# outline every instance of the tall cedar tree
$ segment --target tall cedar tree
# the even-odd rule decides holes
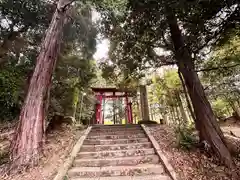
[[[46,110],[48,105],[47,101],[50,87],[51,85],[51,80],[57,59],[63,35],[63,29],[66,22],[68,11],[71,6],[72,1],[68,0],[59,0],[54,14],[52,20],[46,33],[45,39],[42,43],[40,52],[37,58],[36,65],[29,85],[28,92],[23,105],[21,111],[19,118],[19,122],[16,128],[14,138],[11,145],[11,151],[12,167],[17,167],[33,165],[37,163],[42,153],[43,142],[44,136]]]
[[[166,15],[170,30],[171,36],[175,51],[175,56],[179,70],[182,74],[186,84],[193,106],[196,116],[197,123],[198,129],[205,140],[207,140],[211,145],[216,154],[218,155],[221,161],[229,167],[233,169],[234,165],[231,155],[225,143],[224,136],[218,124],[213,112],[210,104],[205,94],[203,87],[195,70],[194,66],[194,62],[189,51],[185,45],[182,34],[180,29],[175,15],[173,10],[168,6],[166,8]]]

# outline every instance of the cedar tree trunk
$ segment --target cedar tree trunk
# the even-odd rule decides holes
[[[184,108],[183,103],[181,99],[181,97],[179,93],[176,93],[176,97],[178,102],[180,113],[181,111],[181,115],[183,119],[183,122],[181,122],[184,127],[188,124],[188,119]]]
[[[11,152],[12,168],[15,167],[28,166],[35,165],[38,161],[42,153],[43,140],[44,134],[44,124],[46,113],[46,101],[48,97],[49,89],[51,85],[51,80],[54,69],[59,51],[63,33],[64,22],[65,22],[67,11],[70,6],[69,0],[60,0],[58,3],[57,8],[53,16],[52,20],[46,33],[45,39],[42,43],[40,52],[37,59],[35,69],[32,76],[25,101],[20,113],[18,126],[16,128],[14,137],[11,146]]]
[[[235,167],[230,153],[226,145],[225,141],[224,136],[218,124],[213,112],[210,104],[205,94],[203,87],[197,74],[194,70],[194,62],[188,49],[185,45],[181,31],[178,25],[177,20],[173,11],[171,7],[167,7],[166,11],[166,15],[170,30],[172,41],[174,45],[175,53],[175,57],[177,61],[179,70],[182,74],[186,84],[193,106],[196,116],[196,120],[198,121],[199,129],[205,140],[207,140],[210,144],[213,150],[222,162],[229,167],[231,168]]]

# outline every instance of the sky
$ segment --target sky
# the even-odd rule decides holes
[[[93,56],[96,61],[101,61],[99,60],[104,59],[108,57],[109,45],[109,40],[107,39],[101,39],[103,40],[98,40],[97,43],[97,49],[94,55],[95,56]]]
[[[101,35],[99,34],[98,33],[97,40],[98,38],[97,43],[97,49],[94,55],[95,56],[93,56],[96,61],[101,61],[99,60],[104,59],[108,57],[109,45],[110,44],[108,39],[102,39]],[[99,20],[100,20],[101,16],[100,18],[100,13],[99,13],[94,9],[92,9],[92,21],[95,22]]]

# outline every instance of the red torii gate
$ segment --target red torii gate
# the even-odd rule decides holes
[[[104,124],[104,120],[102,117],[102,105],[103,99],[110,98],[114,99],[115,98],[125,98],[125,112],[127,116],[127,121],[130,125],[131,124],[133,123],[132,110],[132,104],[129,100],[129,91],[117,89],[118,88],[92,88],[92,90],[95,94],[97,100],[95,114],[96,112],[96,117],[95,124]]]

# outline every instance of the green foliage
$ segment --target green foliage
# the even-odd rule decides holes
[[[236,75],[239,74],[240,70],[239,65],[240,67],[240,35],[236,34],[235,34],[224,44],[215,48],[213,52],[213,54],[210,59],[207,60],[204,64],[204,68],[206,69],[210,69],[214,67],[218,67],[220,68],[210,72],[208,71],[204,72],[203,75],[204,80],[213,85],[217,83],[218,84],[222,84],[226,87],[226,83],[232,87],[234,82],[234,79],[230,79],[231,77]],[[231,67],[229,68],[224,68],[225,67]],[[223,68],[221,68],[222,65]]]
[[[233,107],[230,107],[231,102],[237,101],[239,98],[239,90],[240,86],[239,82],[240,64],[240,43],[239,28],[230,33],[222,42],[215,47],[212,56],[206,61],[203,64],[203,68],[207,70],[202,73],[202,79],[204,83],[206,91],[209,96],[212,100],[213,109],[215,113],[218,117],[224,117],[230,115],[228,111]]]
[[[77,103],[80,103],[81,91],[85,91],[89,88],[91,84],[93,79],[96,77],[95,74],[95,68],[96,68],[94,63],[92,60],[88,60],[80,59],[79,56],[67,56],[65,57],[60,59],[59,63],[56,70],[53,81],[54,82],[52,88],[52,99],[53,97],[60,108],[56,109],[54,109],[54,105],[51,106],[53,111],[57,111],[65,114],[69,114],[72,115],[71,111],[75,111],[74,108],[77,108]],[[84,112],[85,111],[85,107],[83,107]],[[85,100],[84,103],[88,103]],[[77,113],[78,113],[78,109],[77,109]]]
[[[165,82],[166,86],[166,88],[170,89],[168,90],[175,92],[173,91],[177,91],[181,90],[182,86],[178,75],[177,70],[173,69],[171,70],[165,71],[163,78]]]
[[[10,66],[5,66],[5,69],[0,72],[0,85],[1,89],[0,94],[0,108],[1,106],[0,115],[1,119],[0,120],[13,120],[18,114],[20,109],[22,97],[21,98],[22,93],[24,72],[22,71],[21,67],[15,67],[8,65]]]
[[[0,60],[5,62],[9,60],[7,56],[17,56],[21,53],[26,54],[22,51],[32,51],[36,45],[35,43],[41,41],[41,38],[51,19],[54,8],[54,6],[51,2],[47,1],[39,0],[2,0],[0,3],[1,22],[0,27],[0,41],[1,45],[0,50]],[[32,48],[28,49],[29,47],[30,43]]]
[[[177,142],[178,147],[186,150],[189,150],[194,147],[194,146],[197,142],[197,140],[193,133],[193,130],[185,127],[179,127],[175,129],[175,131]]]
[[[168,13],[167,8],[170,7],[176,15],[184,30],[184,40],[187,47],[196,58],[202,59],[205,52],[200,51],[218,40],[219,35],[224,35],[225,30],[233,29],[239,15],[239,5],[234,9],[230,9],[236,2],[231,1],[228,5],[223,1],[189,1],[185,0],[177,1],[167,1],[163,0],[159,1],[155,0],[142,0],[138,1],[132,0],[120,6],[118,4],[111,1],[104,1],[104,5],[101,4],[99,9],[98,9],[103,16],[102,24],[104,33],[110,40],[110,58],[114,65],[117,65],[122,71],[135,72],[141,72],[147,68],[158,67],[165,65],[175,64],[176,62],[173,56],[174,52],[167,20],[165,20]],[[167,53],[159,54],[157,50],[158,49],[169,52]],[[224,13],[225,17],[220,20],[219,15]]]
[[[225,100],[221,98],[216,99],[214,102],[213,100],[212,107],[215,114],[218,118],[223,118],[231,115],[230,113],[229,115],[228,108],[230,108],[229,106],[229,102],[228,102]]]
[[[160,103],[166,107],[167,108],[172,107],[176,107],[178,104],[177,98],[177,94],[181,93],[182,89],[182,86],[176,69],[167,69],[169,70],[165,70],[162,76],[163,77],[157,76],[153,77],[153,85],[152,89],[153,93],[152,94],[153,98],[152,99],[154,103]]]

